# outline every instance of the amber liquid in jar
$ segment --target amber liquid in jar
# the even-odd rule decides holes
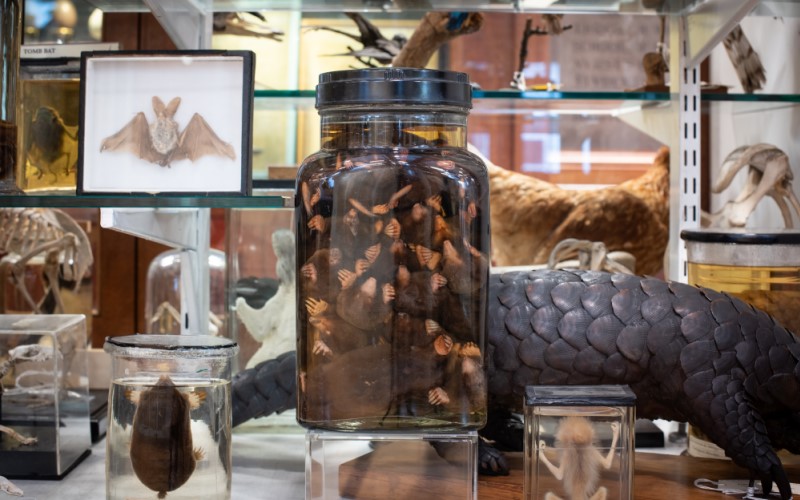
[[[457,429],[480,427],[485,422],[486,382],[482,364],[489,260],[488,183],[484,165],[464,148],[466,114],[425,112],[424,118],[407,112],[369,113],[350,110],[323,118],[322,151],[306,159],[299,172],[296,214],[298,251],[298,346],[299,380],[298,419],[304,426],[343,430],[382,430],[420,428]]]
[[[19,184],[25,191],[75,188],[78,153],[78,133],[80,82],[76,79],[71,80],[23,80],[20,86],[22,97],[21,117],[26,126],[21,128],[19,159],[17,178]]]
[[[688,277],[689,283],[728,293],[766,312],[775,318],[780,324],[793,333],[800,334],[800,317],[798,313],[798,304],[800,304],[800,266],[740,266],[707,264],[688,262]]]

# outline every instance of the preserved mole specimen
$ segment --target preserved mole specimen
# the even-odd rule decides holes
[[[204,452],[199,449],[193,449],[191,427],[190,411],[197,408],[203,396],[196,394],[181,394],[169,376],[162,374],[155,386],[136,395],[132,394],[130,398],[137,406],[133,421],[130,453],[133,469],[140,481],[147,487],[157,492],[159,500],[165,498],[168,492],[174,491],[185,483],[195,470],[196,461],[204,459]]]

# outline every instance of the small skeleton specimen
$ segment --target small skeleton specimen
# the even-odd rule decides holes
[[[236,156],[233,146],[219,138],[210,126],[200,114],[194,113],[186,127],[181,131],[174,117],[181,101],[180,97],[174,98],[166,105],[156,95],[151,99],[156,119],[150,124],[143,112],[139,112],[132,120],[116,133],[104,139],[101,144],[100,151],[117,151],[130,153],[149,162],[169,167],[172,162],[187,159],[193,162],[207,155],[225,157],[235,160]]]
[[[42,313],[45,299],[52,299],[55,304],[54,310],[47,312],[64,313],[64,306],[59,291],[59,278],[75,283],[77,289],[93,261],[92,251],[88,237],[81,227],[65,212],[55,209],[29,208],[0,208],[0,252],[8,254],[0,262],[0,266],[10,266],[10,276],[23,298],[35,313]],[[34,301],[25,284],[25,267],[33,258],[44,255],[44,266],[43,273],[46,286],[44,299],[38,303]],[[0,306],[5,307],[3,296],[4,287],[0,287]]]
[[[595,432],[590,421],[584,417],[572,416],[561,419],[556,434],[556,447],[560,449],[560,464],[557,468],[548,458],[544,450],[546,445],[542,440],[539,444],[538,458],[558,480],[563,482],[563,486],[569,500],[605,500],[607,496],[607,490],[604,486],[597,487],[600,475],[600,467],[609,470],[614,460],[614,454],[619,436],[619,424],[615,422],[611,423],[612,435],[612,440],[608,454],[604,457],[595,446]],[[552,492],[548,492],[545,496],[545,500],[563,500]]]
[[[158,493],[157,498],[162,499],[170,492],[185,484],[195,470],[196,462],[203,459],[205,455],[203,450],[193,448],[191,428],[191,410],[198,408],[202,401],[202,393],[192,393],[184,394],[178,391],[173,381],[166,375],[162,375],[156,385],[144,391],[126,394],[137,407],[133,420],[130,450],[131,461],[135,474],[144,485]]]
[[[67,175],[74,169],[77,159],[77,154],[73,155],[73,151],[77,151],[77,135],[75,131],[76,127],[68,127],[56,109],[46,106],[40,106],[30,124],[30,132],[26,148],[27,160],[37,171],[37,178],[42,178],[46,172],[52,175],[55,182],[58,178],[58,174]]]
[[[704,221],[709,227],[744,227],[750,215],[764,196],[772,197],[780,210],[786,227],[793,228],[792,209],[796,217],[800,220],[800,203],[792,188],[793,175],[787,154],[773,145],[761,143],[750,146],[743,146],[732,151],[724,161],[722,173],[719,180],[712,188],[712,192],[720,193],[728,187],[741,169],[748,167],[747,182],[740,193],[734,200],[727,203],[721,210],[707,217]]]

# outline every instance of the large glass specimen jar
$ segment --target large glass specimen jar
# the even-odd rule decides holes
[[[489,267],[488,178],[484,164],[466,149],[466,123],[472,95],[467,75],[453,72],[398,68],[341,71],[322,74],[317,89],[317,105],[321,119],[321,150],[306,159],[298,171],[296,212],[298,300],[298,421],[305,427],[357,431],[425,428],[440,429],[472,429],[485,424],[486,385],[482,362],[486,322],[486,295]]]
[[[21,40],[21,9],[20,0],[0,0],[0,192],[11,192],[18,191],[15,179],[17,156],[18,127],[17,120],[17,94],[16,90],[19,73],[19,55]]]

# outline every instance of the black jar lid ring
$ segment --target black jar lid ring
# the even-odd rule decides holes
[[[131,335],[116,337],[107,337],[106,342],[113,346],[123,348],[140,348],[171,351],[187,350],[198,351],[224,349],[237,347],[237,343],[227,338],[204,335],[163,335],[141,334],[139,335]]]
[[[747,229],[738,228],[734,229],[704,229],[690,230],[686,229],[681,231],[680,236],[685,241],[705,243],[725,243],[759,245],[795,245],[800,244],[800,231],[791,229],[785,230],[776,229],[757,232]]]
[[[451,71],[410,68],[370,68],[329,72],[320,74],[316,94],[316,108],[321,109],[332,106],[368,104],[394,104],[439,105],[466,108],[471,108],[472,89],[467,74]]]

